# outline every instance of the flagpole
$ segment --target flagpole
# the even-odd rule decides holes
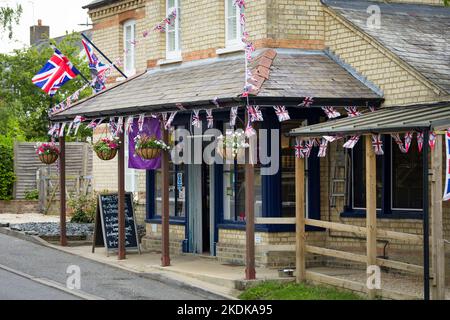
[[[97,46],[83,33],[81,33],[81,36],[90,44],[108,61],[121,75],[127,79],[129,78],[112,62]]]

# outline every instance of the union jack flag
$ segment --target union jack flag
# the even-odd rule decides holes
[[[247,138],[251,138],[249,137],[256,135],[256,131],[253,127],[249,118],[249,122],[248,120],[247,125],[245,130],[245,134]]]
[[[341,115],[334,107],[330,106],[326,107],[322,107],[322,109],[325,113],[328,118],[331,119],[337,118],[341,116]]]
[[[234,3],[234,5],[239,7],[240,8],[244,8],[246,7],[245,0],[235,0]]]
[[[56,123],[52,125],[49,130],[48,133],[49,136],[52,136],[59,133],[59,127],[60,127],[59,123]]]
[[[218,102],[218,97],[215,97],[212,101],[214,105],[218,108],[220,107],[220,106]]]
[[[285,106],[274,106],[275,112],[278,118],[279,122],[282,122],[290,120],[290,117],[288,111],[287,111]]]
[[[333,142],[341,139],[344,137],[341,135],[338,135],[334,136],[323,136],[323,138],[329,142]]]
[[[264,121],[264,119],[261,111],[259,108],[259,106],[247,106],[248,113],[249,119],[252,122],[260,121]]]
[[[105,83],[106,81],[106,74],[109,68],[109,67],[101,62],[97,57],[91,45],[84,39],[82,39],[82,44],[84,48],[89,61],[89,67],[91,72],[91,76],[93,80],[92,86],[95,93],[103,91],[106,87]]]
[[[401,152],[403,153],[407,153],[407,151],[405,147],[401,138],[400,137],[399,133],[394,133],[396,134],[391,134],[392,137],[398,146]]]
[[[214,122],[213,114],[212,113],[212,109],[208,109],[206,110],[207,116],[206,115],[207,124],[207,128],[209,129],[213,128]]]
[[[305,97],[303,101],[303,102],[298,105],[300,107],[309,107],[313,104],[314,100],[313,97]]]
[[[83,122],[87,119],[85,117],[81,116],[76,116],[73,122],[73,124],[75,127],[75,133],[73,134],[77,135],[79,128],[82,122]]]
[[[358,111],[359,110],[355,107],[345,107],[346,112],[347,110],[348,116],[349,117],[357,117],[361,115],[362,115],[362,113]]]
[[[67,124],[65,121],[63,124],[62,122],[59,133],[59,137],[63,137],[64,135],[64,131]]]
[[[63,85],[68,81],[76,77],[80,73],[73,65],[68,58],[63,55],[57,48],[53,55],[39,72],[32,79],[33,84],[34,84],[40,88],[49,95],[51,96],[55,95],[58,90]]]
[[[143,130],[143,128],[145,120],[145,114],[140,114],[138,121],[138,126],[139,132],[142,132]]]
[[[295,151],[295,157],[298,158],[305,158],[304,150],[305,146],[304,145],[304,141],[297,138],[296,141],[296,143],[294,147]]]
[[[413,132],[406,132],[405,135],[405,142],[404,146],[405,146],[406,153],[408,153],[412,142],[413,136]]]
[[[322,158],[326,157],[328,144],[329,142],[324,138],[322,138],[321,141],[319,148],[318,155],[318,157]]]
[[[201,122],[199,114],[200,110],[193,110],[192,121],[192,126],[197,127],[195,128],[200,128],[201,126]]]
[[[315,144],[316,144],[315,139],[311,139],[306,142],[306,143],[303,151],[306,158],[309,158],[312,150]]]
[[[165,124],[165,129],[168,130],[171,128],[171,125],[175,117],[178,112],[179,111],[174,111],[173,113],[172,111],[168,119]],[[166,113],[166,117],[167,119],[167,115]]]
[[[133,132],[133,124],[134,118],[131,116],[127,118],[126,125],[126,132],[129,134]]]
[[[377,155],[384,155],[383,146],[383,142],[380,134],[372,134],[372,144],[374,149],[374,153]]]
[[[97,128],[102,121],[102,119],[100,119],[100,120],[97,124],[98,119],[93,119],[87,126],[88,128],[93,129]]]
[[[416,135],[417,133],[417,137],[418,149],[419,153],[421,152],[423,148],[424,136],[423,132],[417,132]]]
[[[234,127],[236,124],[237,115],[238,111],[238,107],[232,107],[230,111],[230,126]]]
[[[433,150],[434,150],[436,142],[436,133],[432,132],[430,132],[429,137],[429,145],[432,151]]]
[[[112,135],[112,136],[116,136],[117,132],[117,126],[116,122],[115,117],[110,117],[109,123],[108,127],[109,126],[110,131]]]
[[[344,148],[353,149],[357,143],[359,141],[360,137],[359,135],[354,135],[356,136],[351,136],[347,142],[343,145]]]
[[[123,117],[119,117],[117,123],[117,133],[121,134],[122,132],[123,134],[123,125],[124,119]]]

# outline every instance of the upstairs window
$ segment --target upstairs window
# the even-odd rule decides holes
[[[128,76],[136,74],[135,63],[135,55],[136,25],[134,20],[130,20],[123,24],[124,50],[124,66],[125,72]]]
[[[242,44],[241,37],[242,39],[242,30],[240,22],[240,16],[241,12],[239,7],[234,5],[235,0],[225,0],[225,15],[226,37],[226,47],[238,46]]]
[[[180,0],[167,0],[166,4],[167,12],[167,16],[176,8],[176,17],[172,23],[167,25],[166,36],[166,59],[179,59],[181,56],[181,48],[180,25],[180,18],[181,14],[180,9]]]

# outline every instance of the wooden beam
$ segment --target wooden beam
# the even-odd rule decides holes
[[[443,173],[443,161],[442,157],[443,151],[443,137],[439,135],[436,137],[435,148],[431,155],[432,180],[431,183],[431,226],[432,258],[432,271],[434,275],[432,290],[432,296],[433,300],[445,300],[445,251],[443,229],[443,214],[442,205],[443,183],[442,175]]]
[[[429,197],[429,163],[428,158],[429,150],[428,146],[429,142],[429,130],[424,130],[423,133],[424,137],[423,142],[424,147],[422,151],[423,171],[423,188],[422,192],[423,204],[423,266],[424,270],[423,279],[423,292],[424,300],[430,300],[430,267],[429,234],[429,204],[430,206]]]
[[[409,272],[415,274],[422,275],[423,273],[423,266],[416,265],[397,261],[378,258],[376,259],[378,265],[383,267],[395,269]]]
[[[119,141],[120,145],[118,152],[118,229],[118,259],[123,261],[126,257],[126,247],[125,214],[125,142],[123,129],[122,127],[122,132],[118,134]]]
[[[170,266],[170,255],[169,234],[170,230],[169,217],[169,152],[163,150],[162,155],[162,195],[162,219],[161,223],[162,233],[162,248],[161,263],[162,267]],[[162,124],[162,138],[165,143],[169,146],[169,135],[168,130],[165,129],[164,124]]]
[[[59,138],[60,155],[59,156],[59,171],[60,199],[60,246],[67,246],[66,225],[66,151],[65,136]]]
[[[326,221],[310,219],[305,219],[305,224],[311,226],[312,226],[329,229],[331,230],[351,233],[355,234],[366,237],[366,228],[357,226],[344,224],[340,223]]]
[[[296,218],[267,218],[263,217],[265,218],[255,218],[255,224],[268,224],[285,225],[296,224]]]
[[[304,282],[306,279],[306,250],[305,215],[305,158],[296,158],[295,163],[295,183],[296,205],[296,279],[297,283]]]
[[[365,139],[365,150],[366,182],[366,217],[367,239],[366,245],[367,255],[367,267],[376,265],[377,251],[377,237],[376,214],[376,156],[373,150],[371,136],[366,134]],[[374,299],[376,296],[375,290],[369,288],[368,293],[370,299]]]
[[[307,245],[305,247],[306,252],[314,254],[322,255],[330,257],[338,258],[361,263],[366,263],[367,259],[365,255],[363,255],[336,250],[319,247]]]

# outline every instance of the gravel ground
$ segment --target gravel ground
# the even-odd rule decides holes
[[[11,223],[9,227],[13,230],[20,231],[24,231],[30,234],[41,236],[50,237],[59,236],[60,227],[58,222],[30,222],[28,223],[12,224]],[[67,235],[70,236],[84,237],[92,235],[94,228],[94,224],[67,223]],[[145,226],[138,225],[138,232],[140,236],[145,235]]]

